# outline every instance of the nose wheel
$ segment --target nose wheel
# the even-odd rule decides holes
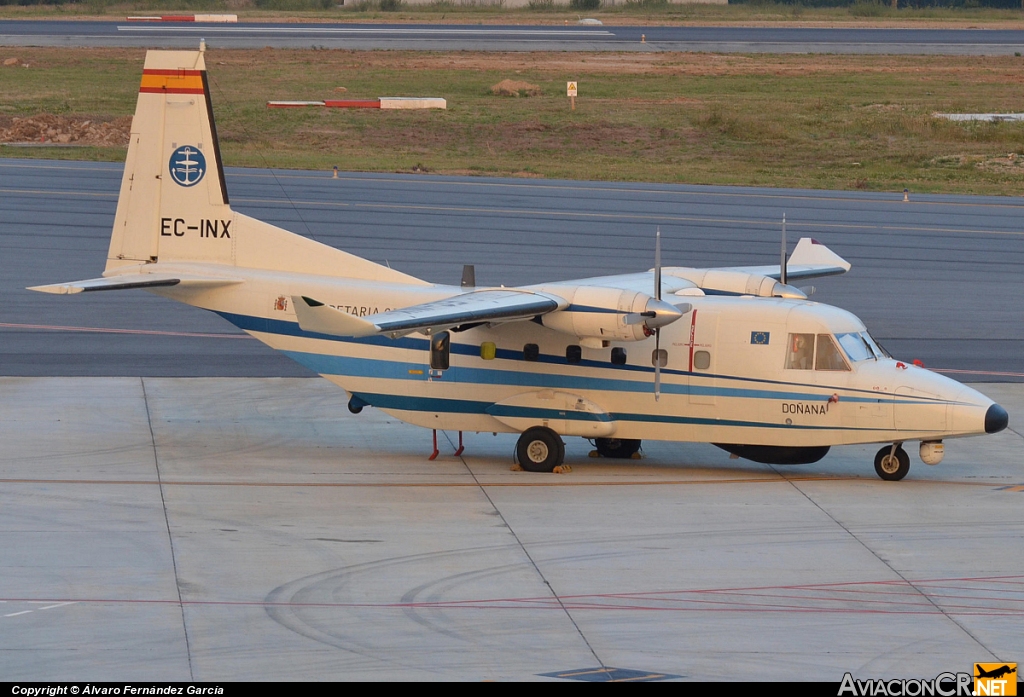
[[[906,476],[910,468],[910,458],[900,444],[892,446],[886,446],[879,450],[875,457],[874,464],[876,472],[881,479],[889,481],[899,481]]]
[[[559,435],[550,429],[542,427],[533,427],[522,433],[517,444],[516,453],[519,464],[524,469],[531,472],[553,472],[555,468],[563,463],[565,454],[565,446]]]

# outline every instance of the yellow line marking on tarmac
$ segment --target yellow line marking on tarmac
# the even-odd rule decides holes
[[[583,675],[592,675],[612,672],[617,669],[609,668],[599,668],[601,669],[596,669],[558,674],[558,677],[566,678],[567,677],[573,677]]]
[[[655,679],[664,678],[665,674],[647,674],[647,675],[624,678],[613,678],[607,682],[622,682],[645,681]]]

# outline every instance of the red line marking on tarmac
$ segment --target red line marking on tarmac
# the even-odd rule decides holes
[[[685,596],[725,594],[751,590],[834,589],[843,594],[846,586],[893,586],[910,587],[922,584],[972,580],[987,582],[1001,582],[1018,576],[1004,577],[982,577],[966,579],[932,579],[916,581],[875,581],[799,586],[773,586],[743,589],[705,589],[612,594],[597,594],[559,597],[501,598],[423,602],[389,603],[364,603],[232,601],[188,601],[151,599],[81,599],[57,598],[43,599],[5,598],[1,602],[121,604],[175,604],[197,606],[237,606],[302,608],[433,609],[559,610],[563,607],[581,610],[614,610],[688,612],[753,612],[766,613],[789,612],[813,613],[926,615],[952,614],[966,616],[1024,616],[1024,609],[961,606],[966,610],[908,609],[905,601],[894,599],[888,603],[892,609],[869,607],[806,607],[788,602],[768,603],[749,603],[726,599],[719,600],[686,598]],[[684,596],[665,600],[671,602],[687,603],[688,607],[668,607],[650,604],[608,603],[597,602],[603,599],[616,600],[667,595]],[[807,597],[807,601],[842,603],[867,604],[842,598]],[[780,595],[780,599],[802,599],[799,595]],[[882,604],[886,601],[866,601]],[[764,597],[773,597],[765,592]],[[892,593],[897,596],[906,594]]]
[[[979,375],[985,375],[1009,377],[1020,377],[1024,378],[1024,373],[1012,372],[988,371],[967,370],[959,369],[928,369],[938,373],[964,374]]]
[[[251,339],[252,337],[247,334],[184,332],[107,328],[27,324],[13,323],[0,323],[0,328],[64,331],[80,332],[147,335],[231,339]]]

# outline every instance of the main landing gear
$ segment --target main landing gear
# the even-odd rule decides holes
[[[565,455],[565,446],[560,436],[551,429],[543,427],[533,427],[522,433],[516,447],[516,453],[519,465],[525,470],[532,472],[551,472],[563,463]]]
[[[889,481],[899,481],[906,476],[910,468],[910,459],[900,443],[895,444],[881,448],[875,456],[874,464],[876,472],[881,479]]]
[[[607,458],[622,459],[638,458],[638,453],[641,446],[641,439],[596,438],[594,442],[596,449],[596,455]],[[592,458],[595,453],[591,453]]]

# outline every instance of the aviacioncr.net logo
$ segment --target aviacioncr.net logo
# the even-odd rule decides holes
[[[974,697],[1014,697],[1017,693],[1017,663],[975,663],[974,668],[975,687],[973,693]]]
[[[884,680],[880,679],[856,680],[848,671],[843,677],[838,696],[867,697],[973,697],[972,686],[972,675],[968,673],[958,673],[944,672],[931,679],[896,679]]]

